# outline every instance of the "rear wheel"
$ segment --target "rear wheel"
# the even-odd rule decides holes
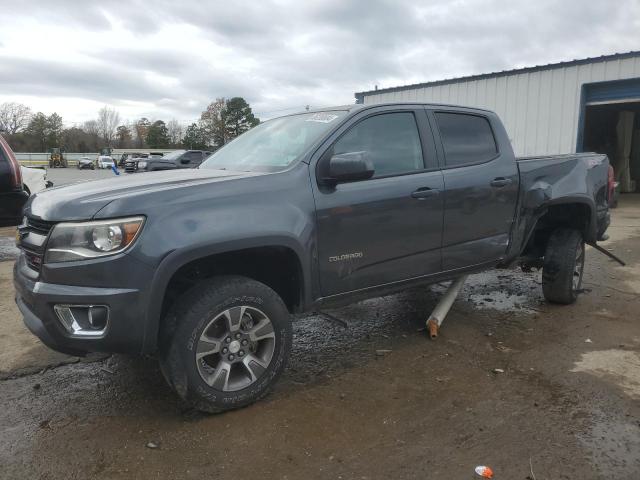
[[[581,232],[577,230],[561,228],[554,231],[550,236],[545,253],[543,265],[542,280],[543,295],[550,303],[569,304],[574,303],[581,288],[583,276],[585,256],[585,244]]]
[[[167,315],[164,324],[161,364],[162,370],[168,382],[187,403],[200,410],[214,413],[246,406],[265,396],[273,386],[286,365],[292,344],[292,330],[290,316],[283,302],[275,292],[264,284],[244,277],[232,276],[222,276],[199,284],[180,298]]]

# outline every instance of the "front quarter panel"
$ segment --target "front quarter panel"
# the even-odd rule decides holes
[[[172,275],[183,265],[197,259],[220,253],[264,246],[283,246],[295,251],[301,266],[304,284],[303,291],[309,295],[312,259],[315,251],[315,221],[314,206],[309,183],[308,166],[301,162],[291,170],[275,174],[267,174],[193,186],[187,189],[161,192],[139,198],[137,202],[121,202],[115,201],[100,211],[98,217],[102,218],[143,214],[147,217],[143,232],[130,254],[155,269],[147,311],[144,352],[154,351],[164,294]]]

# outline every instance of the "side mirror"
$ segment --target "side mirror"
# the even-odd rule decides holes
[[[375,171],[372,163],[366,151],[360,151],[333,155],[329,161],[327,182],[334,185],[341,182],[348,182],[368,179],[372,177]]]
[[[188,158],[182,158],[180,161],[181,164],[186,164],[190,163],[190,159]]]

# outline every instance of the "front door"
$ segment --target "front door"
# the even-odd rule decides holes
[[[443,209],[443,179],[435,158],[431,158],[433,139],[424,111],[407,108],[393,111],[369,111],[357,119],[336,141],[320,162],[327,161],[332,154],[366,151],[375,166],[374,177],[367,180],[338,184],[334,189],[315,189],[317,216],[320,283],[323,297],[375,286],[441,271],[441,244]]]

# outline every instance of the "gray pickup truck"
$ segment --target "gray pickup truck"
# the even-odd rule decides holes
[[[549,302],[572,304],[580,290],[586,245],[601,240],[608,225],[608,158],[604,155],[586,154],[516,159],[501,120],[491,111],[443,105],[386,104],[370,106],[354,105],[285,116],[262,123],[211,155],[198,169],[134,175],[52,189],[33,196],[26,206],[17,244],[22,250],[14,269],[16,300],[28,328],[52,349],[79,355],[93,351],[131,353],[158,356],[167,381],[183,399],[200,410],[216,412],[244,406],[264,396],[285,368],[292,343],[291,313],[319,310],[405,289],[409,286],[451,280],[468,273],[517,264],[542,267],[542,291]]]
[[[162,155],[156,155],[152,154],[145,158],[133,158],[125,160],[125,173],[131,173],[192,168],[196,168],[213,152],[198,150],[178,150]]]

